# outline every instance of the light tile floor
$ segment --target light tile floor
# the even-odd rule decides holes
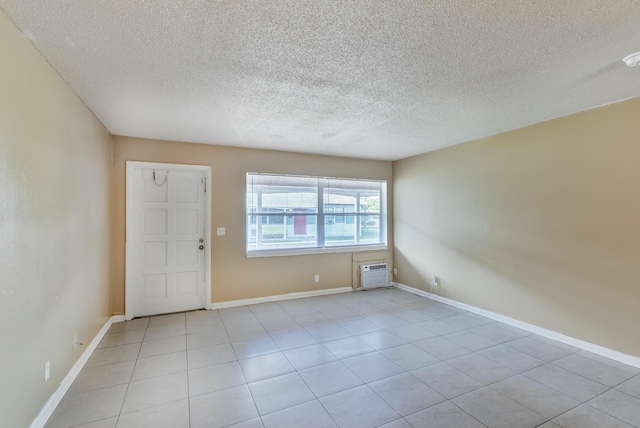
[[[392,289],[375,290],[293,300],[212,311],[199,311],[138,319],[113,325],[51,417],[47,427],[123,428],[128,427],[179,428],[222,427],[340,427],[344,428],[463,427],[577,427],[581,428],[640,427],[640,370],[435,301]]]

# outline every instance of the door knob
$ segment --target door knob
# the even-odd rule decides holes
[[[204,249],[204,245],[199,245],[199,250],[203,250]]]

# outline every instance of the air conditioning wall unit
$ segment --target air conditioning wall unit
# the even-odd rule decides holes
[[[369,289],[389,286],[388,277],[388,263],[376,263],[374,264],[366,264],[360,265],[360,286],[365,289]]]

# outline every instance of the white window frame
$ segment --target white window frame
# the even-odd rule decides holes
[[[387,236],[387,180],[343,178],[262,173],[246,172],[247,186],[245,190],[245,242],[246,254],[248,258],[282,256],[325,253],[356,252],[388,249]],[[317,213],[303,214],[315,217],[316,245],[308,247],[296,247],[272,249],[249,249],[249,240],[251,236],[251,227],[258,224],[260,214],[251,209],[249,202],[249,180],[255,176],[263,176],[288,178],[317,179]],[[326,184],[329,180],[359,181],[380,184],[380,213],[371,213],[361,212],[360,199],[356,200],[354,213],[348,212],[340,213],[343,218],[343,223],[347,225],[347,216],[353,216],[356,230],[356,240],[362,225],[362,219],[368,216],[378,216],[379,243],[354,244],[341,246],[325,246],[325,217],[335,216],[335,212],[325,211],[324,195]],[[287,216],[287,212],[279,215]]]

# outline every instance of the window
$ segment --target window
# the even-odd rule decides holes
[[[378,180],[363,180],[247,173],[247,254],[268,251],[273,252],[293,250],[325,250],[329,249],[337,251],[341,248],[352,249],[365,246],[386,246],[386,182]]]

